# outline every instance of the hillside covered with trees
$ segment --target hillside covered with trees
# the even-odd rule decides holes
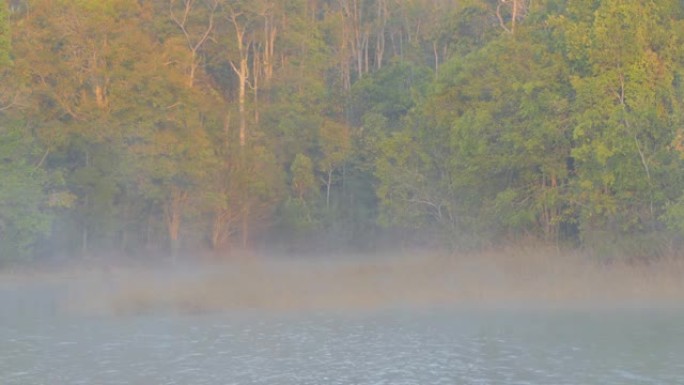
[[[684,4],[680,1],[552,0],[2,0],[0,10],[0,260],[32,260],[62,255],[177,253],[183,250],[211,250],[223,255],[259,244],[286,245],[292,250],[380,247],[384,238],[457,248],[471,248],[530,239],[550,244],[648,256],[672,252],[684,234]]]

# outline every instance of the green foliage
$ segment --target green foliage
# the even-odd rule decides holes
[[[385,67],[368,77],[361,79],[355,83],[351,91],[352,99],[352,105],[350,109],[354,122],[359,125],[368,113],[380,114],[388,120],[388,124],[394,127],[398,125],[402,117],[406,115],[415,104],[416,100],[426,93],[427,86],[432,78],[432,74],[429,69],[423,66],[417,66],[406,63],[394,63]]]
[[[657,226],[657,219],[665,204],[672,197],[661,193],[668,190],[667,185],[674,181],[672,174],[677,155],[671,148],[680,109],[674,90],[675,69],[680,37],[671,33],[673,22],[666,4],[644,3],[626,3],[610,1],[599,4],[591,16],[587,15],[580,21],[566,21],[567,33],[564,40],[568,42],[570,59],[582,62],[582,71],[572,79],[576,95],[573,107],[574,132],[573,137],[576,143],[572,151],[577,166],[577,178],[572,182],[578,202],[581,206],[581,226],[585,235],[600,229],[626,234],[643,231],[653,231]]]
[[[295,159],[290,168],[290,172],[292,176],[291,185],[293,191],[296,197],[301,200],[306,200],[318,194],[318,184],[315,179],[313,164],[310,158],[301,153],[296,155]]]
[[[395,198],[391,205],[393,211],[414,212],[413,218],[429,219],[440,228],[465,233],[477,232],[485,228],[493,236],[535,228],[546,237],[553,237],[562,221],[562,203],[558,196],[568,175],[566,164],[570,144],[565,131],[568,108],[567,96],[569,89],[564,67],[542,42],[535,42],[539,35],[530,35],[528,40],[520,41],[503,38],[464,58],[454,59],[443,69],[434,91],[423,101],[412,120],[418,123],[408,123],[400,145],[395,142],[400,135],[385,143],[391,151],[384,154],[388,161],[378,168],[383,174],[380,191],[386,196],[404,191],[399,209]],[[407,148],[414,159],[397,157]],[[388,163],[398,165],[396,169],[384,170]],[[406,173],[406,179],[396,177]]]
[[[655,242],[664,235],[680,236],[684,228],[684,139],[681,128],[684,91],[684,6],[676,0],[638,2],[581,0],[522,2],[513,28],[511,2],[414,0],[405,2],[341,0],[234,1],[36,0],[28,6],[0,7],[0,179],[0,238],[5,256],[26,256],[43,249],[65,254],[211,247],[221,253],[237,242],[248,248],[254,239],[268,240],[275,230],[324,247],[371,244],[373,235],[402,230],[456,247],[486,245],[503,239],[536,237],[549,242],[569,242],[611,254],[635,246],[624,239]]]
[[[22,131],[16,128],[0,127],[0,260],[15,260],[29,257],[39,240],[50,233],[51,228],[52,214],[49,207],[50,197],[47,192],[48,178],[45,172],[36,166],[29,163],[31,158],[33,144],[25,139]]]
[[[9,11],[8,7],[7,2],[3,1],[4,2],[0,2],[0,70],[4,67],[11,63],[11,37],[10,22]]]

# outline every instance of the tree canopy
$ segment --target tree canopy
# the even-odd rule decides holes
[[[681,125],[684,90],[684,5],[678,1],[438,0],[78,0],[0,1],[0,261],[65,255],[178,253],[183,250],[211,250],[222,255],[263,244],[295,250],[374,247],[393,236],[405,242],[429,242],[460,249],[528,239],[613,253],[658,254],[684,237],[684,132]]]

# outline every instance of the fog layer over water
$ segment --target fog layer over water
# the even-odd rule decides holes
[[[549,260],[541,256],[528,257],[524,268],[512,258],[489,256],[480,260],[445,258],[355,258],[340,260],[253,260],[217,265],[146,269],[105,269],[30,278],[3,276],[0,285],[0,384],[154,384],[584,384],[676,384],[684,379],[684,313],[681,309],[681,276],[677,266],[640,268],[619,266],[598,269],[566,260]]]
[[[242,309],[276,310],[280,311],[325,310],[351,311],[380,309],[388,307],[477,306],[525,306],[561,308],[580,306],[605,307],[643,305],[668,307],[684,303],[684,261],[663,261],[649,264],[611,263],[596,263],[576,255],[550,255],[538,253],[479,254],[472,256],[417,255],[355,256],[341,255],[322,258],[250,258],[221,263],[147,267],[143,269],[96,269],[89,273],[72,275],[67,282],[68,295],[59,302],[59,311],[84,314],[121,314],[166,311],[185,313],[196,313]]]

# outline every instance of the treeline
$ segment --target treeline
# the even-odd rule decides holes
[[[301,248],[375,247],[379,239],[424,240],[452,247],[474,247],[524,239],[644,256],[667,252],[684,232],[684,132],[682,127],[684,7],[680,1],[554,0],[11,0],[0,5],[0,259],[16,259],[109,252],[130,254],[210,249],[222,254],[264,243]]]

